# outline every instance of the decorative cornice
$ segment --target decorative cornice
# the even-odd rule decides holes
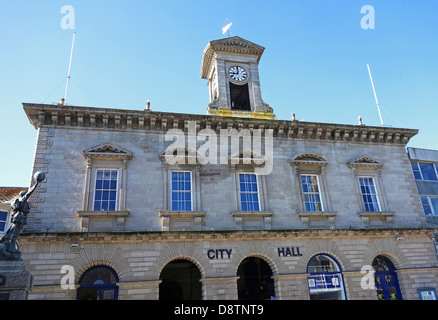
[[[197,131],[204,129],[212,129],[218,131],[222,129],[261,129],[263,134],[264,129],[272,129],[274,138],[281,139],[289,139],[336,142],[373,143],[403,145],[407,144],[411,138],[418,133],[418,129],[410,129],[387,127],[378,127],[359,125],[351,125],[324,123],[281,120],[252,119],[216,116],[210,115],[174,113],[89,107],[22,103],[31,124],[37,129],[42,127],[73,128],[95,130],[142,132],[166,133],[170,129],[180,129],[187,133],[189,121],[195,122]]]
[[[345,236],[349,238],[355,236],[364,236],[385,237],[402,234],[415,236],[420,235],[430,236],[437,231],[436,227],[407,227],[389,228],[385,227],[367,228],[312,228],[290,229],[254,230],[232,230],[214,231],[210,230],[196,231],[148,231],[80,232],[36,233],[24,232],[20,235],[22,243],[35,242],[65,241],[69,243],[74,239],[74,241],[93,241],[105,243],[110,239],[114,240],[127,241],[163,240],[168,238],[174,240],[179,238],[187,240],[191,239],[195,240],[202,239],[247,239],[274,238],[284,239],[288,237],[294,238],[301,237],[321,238]]]

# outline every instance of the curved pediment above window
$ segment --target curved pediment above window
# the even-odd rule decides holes
[[[318,173],[325,174],[325,168],[328,163],[322,156],[316,153],[312,152],[303,152],[296,155],[289,161],[290,165],[294,167],[295,174],[302,173],[313,173],[320,174]]]
[[[370,156],[366,155],[363,155],[359,157],[349,161],[346,165],[350,168],[359,169],[369,169],[376,170],[382,168],[384,164]]]
[[[328,162],[320,155],[316,153],[310,152],[304,152],[294,156],[289,162],[290,164],[296,166],[303,165],[320,166],[318,167],[326,166]]]
[[[124,160],[130,160],[132,157],[132,152],[124,148],[114,144],[110,143],[104,143],[99,145],[88,148],[82,151],[85,158],[98,159]]]

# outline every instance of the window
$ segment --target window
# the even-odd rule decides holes
[[[435,197],[429,196],[420,196],[423,207],[425,215],[437,215],[438,217],[438,198],[436,195]]]
[[[302,189],[304,198],[305,206],[305,211],[323,211],[323,208],[320,196],[318,177],[317,175],[306,175],[302,174],[301,177]]]
[[[172,211],[192,211],[192,179],[190,171],[172,171],[171,180],[172,187],[171,194],[171,205]]]
[[[119,280],[117,273],[111,268],[107,266],[102,265],[98,265],[90,268],[83,274],[79,280],[79,286],[77,293],[77,300],[118,300],[118,288],[117,283]]]
[[[428,163],[415,162],[411,162],[411,166],[414,174],[415,179],[420,180],[434,181],[438,181],[438,174],[437,176],[438,169],[436,164]]]
[[[381,211],[380,206],[378,201],[377,192],[375,187],[374,178],[372,177],[359,177],[359,180],[360,188],[366,212],[376,212]]]
[[[83,195],[82,209],[77,211],[77,213],[81,220],[80,225],[81,230],[86,232],[91,231],[106,231],[113,230],[120,231],[124,230],[125,220],[130,214],[129,210],[126,210],[126,199],[128,163],[132,156],[132,152],[119,146],[109,143],[105,143],[84,150],[83,155],[85,159],[86,171]]]
[[[4,211],[0,211],[0,233],[6,232],[7,221],[8,213],[9,212]]]
[[[254,173],[239,173],[240,196],[241,208],[242,211],[260,211],[259,195],[258,190],[257,175]]]
[[[345,294],[342,274],[339,265],[336,260],[329,256],[324,254],[318,254],[309,261],[307,268],[307,273],[311,273],[308,277],[308,283],[310,298],[312,300],[345,300]]]
[[[117,207],[118,174],[118,170],[110,169],[97,169],[96,172],[95,190],[94,201],[94,211],[115,211]]]

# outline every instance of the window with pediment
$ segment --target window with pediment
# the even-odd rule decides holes
[[[388,210],[387,202],[380,178],[381,174],[381,170],[384,164],[369,155],[363,155],[359,157],[351,160],[346,164],[352,171],[355,177],[355,187],[359,198],[360,208],[359,215],[362,219],[364,223],[368,224],[373,220],[379,220],[387,222],[391,222],[395,213]]]
[[[88,148],[83,151],[83,155],[86,161],[86,175],[84,189],[84,194],[82,208],[78,213],[81,218],[81,227],[83,231],[93,231],[90,228],[90,219],[106,218],[107,224],[100,220],[99,226],[105,230],[110,229],[123,230],[125,219],[130,214],[126,207],[126,194],[128,161],[132,158],[132,152],[124,148],[111,143],[105,143]]]
[[[312,219],[320,219],[323,217],[327,218],[327,223],[334,224],[336,213],[330,209],[331,207],[326,185],[325,176],[326,167],[329,163],[320,155],[313,152],[305,152],[295,155],[289,162],[294,170],[295,176],[294,180],[298,189],[300,190],[300,209],[298,213],[303,223],[310,224]]]
[[[199,175],[200,164],[203,160],[203,156],[196,151],[186,147],[176,147],[174,148],[168,148],[160,153],[159,157],[163,164],[164,178],[163,190],[164,200],[162,207],[158,213],[162,221],[162,231],[177,230],[201,230],[205,212],[200,209],[200,173]]]

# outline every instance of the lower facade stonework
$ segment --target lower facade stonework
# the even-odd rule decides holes
[[[409,300],[420,299],[419,289],[438,290],[438,266],[434,247],[430,237],[436,229],[428,228],[395,228],[391,229],[325,229],[228,231],[76,233],[43,234],[39,233],[22,234],[20,241],[23,260],[33,277],[33,287],[27,299],[117,299],[121,300],[192,299],[214,300],[259,299],[304,300],[313,299],[402,299]],[[373,282],[378,275],[382,275],[381,281]],[[369,272],[374,267],[375,274]]]

